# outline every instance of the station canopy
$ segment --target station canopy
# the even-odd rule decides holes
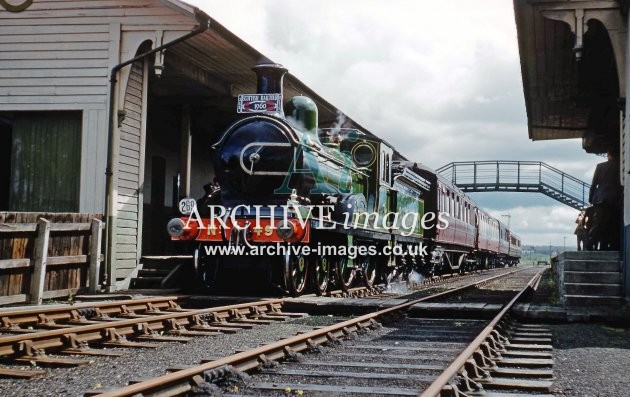
[[[151,95],[167,100],[192,102],[196,104],[211,107],[222,114],[227,119],[232,119],[236,115],[237,95],[256,93],[256,76],[251,67],[261,62],[276,62],[269,59],[227,29],[211,17],[209,30],[167,49],[164,59],[164,70],[160,78],[152,78],[150,91]],[[335,107],[289,72],[284,79],[284,100],[297,95],[303,95],[312,99],[318,106],[320,128],[340,127],[358,129],[377,140],[383,141]],[[167,5],[187,14],[193,19],[202,11],[197,8],[177,0],[161,0]],[[289,69],[291,65],[283,65]]]
[[[615,26],[606,26],[596,18],[607,1],[601,2],[542,1],[534,0],[514,0],[514,4],[529,134],[532,140],[542,140],[582,138],[585,151],[598,153],[605,152],[607,146],[618,144],[619,129],[620,89],[620,84],[614,52],[608,32],[614,32]],[[578,8],[587,6],[600,7],[592,10]],[[616,11],[620,20],[621,14],[617,7]]]

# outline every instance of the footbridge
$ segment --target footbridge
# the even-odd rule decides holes
[[[465,192],[507,191],[520,192],[539,192],[573,208],[579,209],[588,205],[588,196],[590,185],[543,162],[531,161],[467,161],[463,162],[453,162],[440,167],[436,171],[448,180]]]

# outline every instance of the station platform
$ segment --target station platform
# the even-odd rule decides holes
[[[623,305],[623,277],[620,252],[616,251],[565,251],[552,258],[552,272],[559,296],[559,304],[566,307],[579,307],[608,306],[619,307]]]
[[[525,304],[518,304],[514,307],[514,311],[517,316],[524,319],[546,322],[562,323],[581,322],[598,322],[611,323],[628,326],[630,325],[630,307],[624,306],[607,307],[605,306],[580,306],[567,307],[559,305],[523,303]]]

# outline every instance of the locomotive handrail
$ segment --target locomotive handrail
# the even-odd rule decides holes
[[[507,191],[528,192],[537,191],[574,208],[579,209],[588,205],[588,193],[590,189],[589,184],[554,167],[539,161],[493,160],[473,161],[451,162],[437,169],[435,171],[465,192],[498,191]]]

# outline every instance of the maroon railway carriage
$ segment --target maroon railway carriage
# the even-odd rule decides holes
[[[520,257],[520,239],[500,222],[478,207],[475,202],[457,187],[431,169],[421,164],[413,164],[413,170],[431,183],[431,189],[424,197],[424,212],[443,213],[442,218],[448,220],[448,227],[444,228],[437,227],[440,223],[437,218],[432,222],[427,223],[428,228],[425,232],[424,237],[429,246],[429,257],[425,262],[424,272],[428,274],[437,274],[452,271],[462,271],[483,268],[487,268],[517,264]]]

